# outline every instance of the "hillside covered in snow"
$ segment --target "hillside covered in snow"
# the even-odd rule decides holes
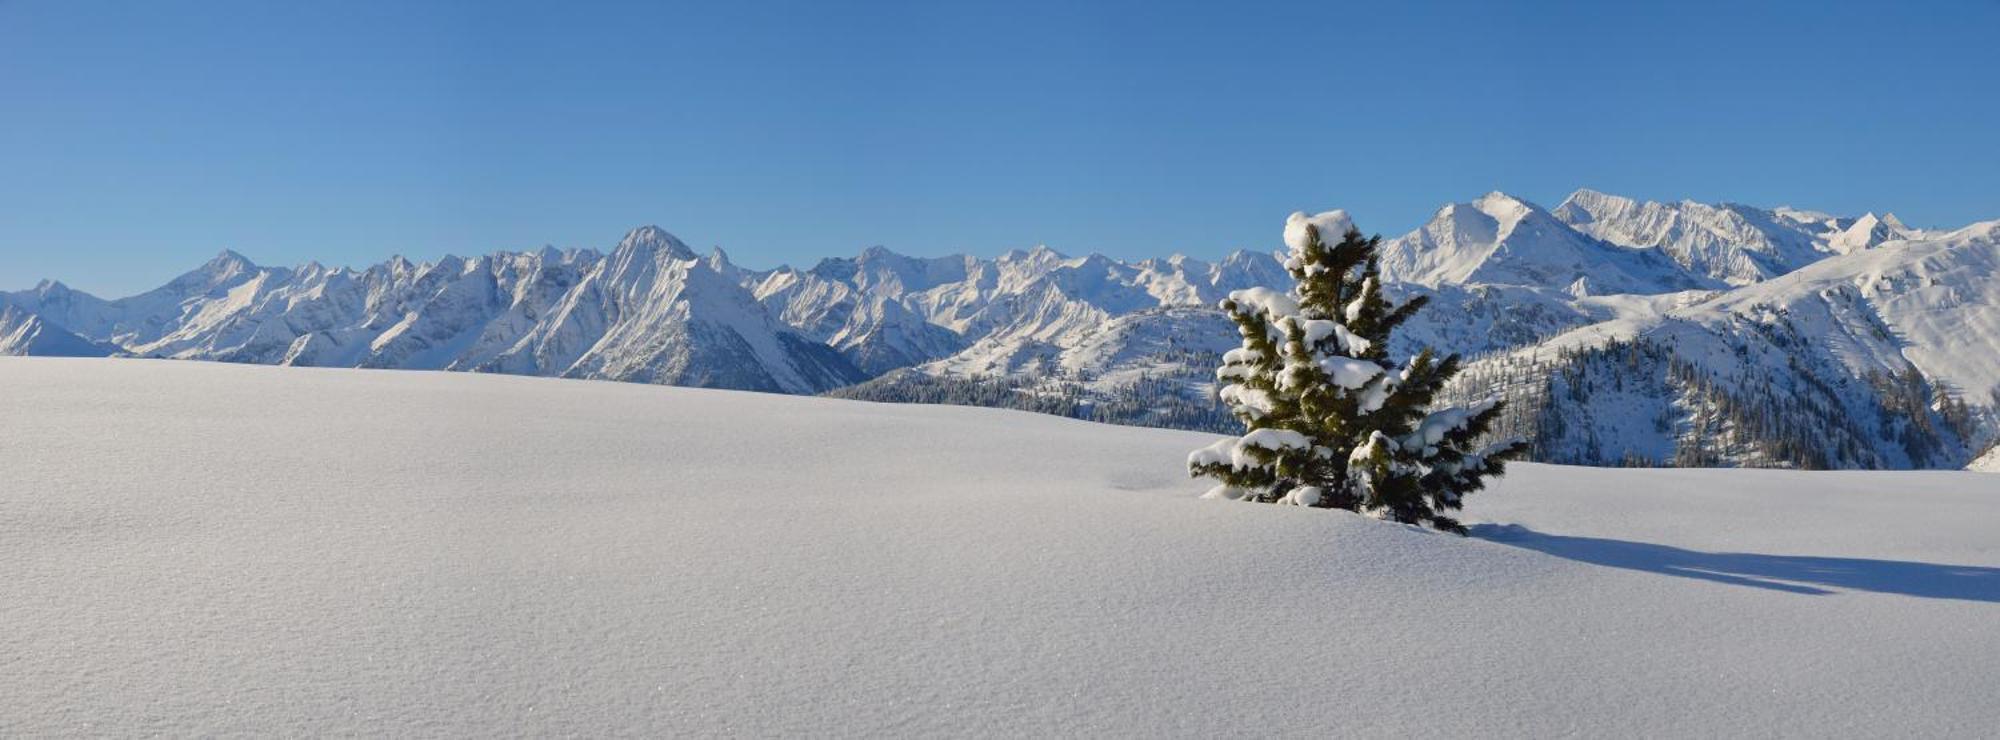
[[[1038,248],[993,257],[909,257],[878,247],[804,268],[743,269],[718,250],[701,255],[658,227],[642,227],[608,250],[551,248],[418,263],[398,258],[363,268],[259,266],[230,251],[148,293],[108,301],[51,281],[0,296],[0,355],[124,355],[304,366],[458,370],[1009,407],[1126,424],[1220,430],[1232,425],[1215,400],[1214,369],[1237,336],[1215,303],[1235,289],[1289,284],[1276,253],[1242,250],[1214,262],[1179,256],[1130,262]],[[1514,402],[1507,431],[1533,439],[1536,459],[1576,463],[1864,468],[1961,468],[2000,435],[2000,339],[2000,221],[1953,229],[1913,229],[1890,214],[1843,217],[1791,208],[1649,202],[1581,189],[1551,209],[1498,192],[1441,208],[1424,226],[1384,241],[1381,271],[1391,293],[1431,296],[1431,303],[1397,340],[1398,357],[1427,345],[1478,359],[1455,392],[1464,397],[1498,393]],[[1344,226],[1348,215],[1335,210],[1317,218]]]
[[[1213,435],[1093,424],[1016,412],[485,375],[282,368],[128,360],[0,358],[0,595],[0,735],[852,735],[1847,736],[1979,736],[1999,725],[2000,556],[1989,529],[2000,513],[2000,477],[1969,473],[1591,469],[1525,464],[1470,500],[1468,539],[1328,511],[1201,500],[1181,461]]]

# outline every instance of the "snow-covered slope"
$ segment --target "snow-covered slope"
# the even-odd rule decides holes
[[[1202,501],[1181,460],[1210,435],[1104,426],[1018,413],[515,377],[105,360],[0,359],[0,571],[0,656],[0,735],[1341,736],[1978,736],[1998,725],[2000,565],[1989,530],[2000,513],[2000,478],[1966,473],[1606,470],[1524,465],[1472,500],[1470,540],[1325,511]]]
[[[1978,472],[2000,473],[2000,445],[1996,445],[1969,465],[1967,469]]]
[[[1913,367],[1931,380],[1976,393],[2000,387],[2000,301],[2000,221],[1989,221],[1922,239],[1888,241],[1864,251],[1828,259],[1761,284],[1733,291],[1676,313],[1714,327],[1740,317],[1760,318],[1767,311],[1780,311],[1798,332],[1815,340],[1855,375]]]
[[[0,302],[0,356],[102,357],[116,353],[116,348],[90,341],[44,321],[38,316],[8,303]]]
[[[1536,415],[1513,432],[1541,438],[1545,459],[1601,463],[1801,465],[1812,467],[1960,467],[2000,433],[1994,410],[2000,402],[2000,347],[2000,222],[1988,222],[1953,231],[1887,242],[1867,250],[1832,256],[1782,276],[1731,291],[1668,302],[1623,301],[1616,317],[1473,363],[1462,384],[1471,396],[1500,391],[1519,400],[1519,411]]]

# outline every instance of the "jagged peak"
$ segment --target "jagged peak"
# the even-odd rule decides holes
[[[1579,187],[1566,197],[1564,202],[1573,201],[1590,201],[1594,200],[1609,201],[1636,202],[1636,199],[1625,196],[1610,193],[1586,187]]]
[[[856,270],[858,262],[857,258],[837,257],[824,257],[804,272],[823,277],[839,280],[845,280],[852,276]]]
[[[224,249],[202,265],[173,279],[166,285],[176,291],[207,290],[228,284],[232,281],[257,272],[261,269],[242,255],[232,250]]]
[[[1789,205],[1781,205],[1770,210],[1778,216],[1792,221],[1796,223],[1813,224],[1822,224],[1835,219],[1833,215],[1820,211],[1799,208]]]
[[[727,253],[719,246],[712,246],[710,253],[701,260],[703,265],[715,273],[735,278],[741,276],[742,270],[731,262]]]
[[[1503,221],[1517,220],[1542,209],[1531,202],[1505,193],[1501,191],[1496,190],[1488,192],[1469,205],[1488,215]]]
[[[1080,257],[1072,258],[1064,258],[1064,263],[1080,266],[1090,265],[1091,266],[1121,264],[1120,262],[1098,252],[1092,252]]]
[[[696,259],[697,255],[686,244],[669,232],[656,225],[645,225],[633,229],[624,236],[616,250],[622,252],[647,252],[664,251],[674,257],[681,259]]]
[[[1439,209],[1431,220],[1418,230],[1435,234],[1443,233],[1483,234],[1482,239],[1504,239],[1524,222],[1550,222],[1567,229],[1561,218],[1532,202],[1497,190],[1487,193],[1469,202],[1447,204]]]
[[[245,256],[231,249],[225,248],[218,252],[216,256],[207,263],[213,265],[220,264],[230,264],[255,267],[255,263]]]
[[[1039,244],[1028,250],[1011,249],[1000,256],[998,260],[1007,262],[1024,261],[1059,261],[1068,259],[1068,257],[1044,244]]]
[[[211,278],[221,278],[254,271],[259,269],[256,264],[243,255],[233,250],[224,248],[208,261],[194,271],[195,274]]]
[[[1560,214],[1566,213],[1573,217],[1587,217],[1603,210],[1625,210],[1641,207],[1641,200],[1587,188],[1578,188],[1563,199],[1553,211]]]
[[[1515,208],[1506,202],[1492,201],[1485,196],[1469,202],[1450,203],[1440,207],[1427,226],[1431,228],[1453,228],[1462,224],[1484,224],[1486,229],[1493,228],[1495,222],[1512,222],[1525,213],[1524,209]]]
[[[1871,211],[1854,220],[1850,226],[1831,235],[1826,243],[1836,252],[1845,253],[1869,249],[1900,236],[1897,229],[1892,228]]]
[[[1221,263],[1226,264],[1233,264],[1260,259],[1272,259],[1272,254],[1268,252],[1256,251],[1244,249],[1236,249],[1222,258]]]
[[[573,261],[579,259],[594,259],[602,255],[594,249],[579,247],[559,247],[549,244],[545,244],[530,251],[516,252],[502,250],[489,255],[497,260],[506,260],[518,258],[528,258],[544,263]]]
[[[1886,213],[1879,215],[1871,211],[1856,219],[1847,231],[1851,233],[1871,232],[1886,236],[1893,236],[1902,235],[1911,230],[1903,222],[1892,213]]]
[[[881,245],[873,245],[862,250],[857,256],[857,261],[870,261],[888,259],[899,259],[907,257]]]

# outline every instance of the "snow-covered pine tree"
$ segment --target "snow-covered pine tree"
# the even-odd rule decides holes
[[[1389,360],[1389,335],[1425,304],[1423,295],[1397,304],[1381,294],[1377,256],[1380,236],[1363,238],[1341,210],[1310,217],[1300,212],[1289,217],[1284,234],[1290,253],[1285,266],[1298,285],[1289,294],[1262,287],[1232,292],[1220,305],[1238,325],[1244,344],[1226,354],[1217,372],[1222,398],[1247,432],[1189,454],[1190,473],[1220,481],[1206,497],[1345,509],[1385,519],[1464,534],[1464,527],[1442,512],[1460,508],[1463,496],[1484,486],[1484,478],[1502,474],[1505,461],[1521,454],[1526,446],[1516,440],[1474,447],[1500,413],[1500,402],[1490,400],[1467,406],[1430,410],[1434,394],[1460,368],[1457,354],[1438,358],[1428,347],[1399,368]],[[1328,233],[1341,235],[1337,244],[1322,240]]]

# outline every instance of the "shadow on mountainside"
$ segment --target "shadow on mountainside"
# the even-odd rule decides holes
[[[1711,553],[1631,541],[1546,534],[1518,525],[1477,524],[1469,527],[1471,536],[1584,563],[1802,594],[1821,595],[1836,593],[1836,589],[1936,598],[2000,603],[2000,568],[1872,559],[1732,553]]]

